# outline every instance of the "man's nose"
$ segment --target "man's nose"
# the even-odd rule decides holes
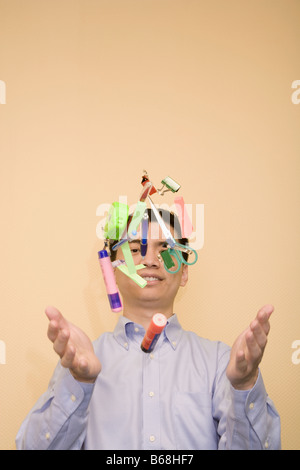
[[[148,245],[147,250],[145,257],[142,260],[142,264],[146,265],[148,267],[160,267],[160,261],[158,256],[159,254],[157,251],[157,249],[155,249]]]

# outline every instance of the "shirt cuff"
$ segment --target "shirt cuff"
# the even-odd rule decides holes
[[[95,383],[85,383],[77,381],[72,375],[68,369],[64,369],[63,373],[57,383],[55,389],[55,397],[54,399],[56,403],[61,409],[66,416],[69,416],[75,412],[82,414],[86,413],[94,388]]]
[[[236,419],[241,420],[245,418],[245,416],[248,418],[252,425],[256,422],[266,404],[267,395],[261,373],[259,369],[258,377],[255,384],[252,389],[248,390],[236,390],[231,384],[231,395],[234,406],[234,410]]]

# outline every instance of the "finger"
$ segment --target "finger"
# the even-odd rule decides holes
[[[248,362],[255,362],[260,361],[260,360],[262,356],[263,352],[259,345],[258,344],[252,331],[250,330],[245,336],[246,343],[248,351],[248,355],[247,356]]]
[[[80,379],[88,378],[91,374],[90,366],[89,361],[85,358],[83,357],[78,360],[76,365],[76,369],[71,370],[72,373],[74,377],[78,380],[78,377],[82,378]],[[96,376],[99,374],[97,373],[94,375]]]
[[[61,358],[61,362],[62,366],[66,368],[70,368],[73,366],[74,360],[76,354],[76,350],[72,345],[68,344],[65,350],[64,354]]]
[[[56,339],[59,332],[59,329],[56,321],[52,320],[49,324],[48,326],[47,335],[50,340],[50,341],[54,342]]]
[[[270,329],[270,323],[269,321],[270,317],[274,310],[274,307],[271,305],[264,305],[259,311],[256,318],[264,329],[266,334],[268,334]]]
[[[267,335],[265,330],[258,320],[255,320],[250,324],[250,328],[253,334],[256,341],[261,349],[264,350],[265,347],[267,342]]]
[[[55,321],[60,329],[61,328],[67,327],[68,323],[67,321],[60,312],[59,310],[52,306],[48,306],[45,310],[45,313],[49,320],[51,323],[51,321]]]
[[[247,362],[245,354],[246,353],[242,350],[241,350],[237,352],[236,357],[236,364],[238,368],[242,371],[247,368]]]
[[[89,365],[88,361],[84,358],[81,358],[78,363],[78,368],[82,375],[86,375],[88,373],[89,369]]]
[[[66,349],[68,342],[70,334],[68,330],[62,329],[64,330],[59,331],[58,335],[53,344],[53,347],[56,353],[62,358],[66,351]]]
[[[79,359],[79,360],[74,357],[74,359],[73,363],[67,366],[75,379],[80,381],[84,381],[85,378],[88,378],[89,374],[89,365],[87,360],[83,358]]]

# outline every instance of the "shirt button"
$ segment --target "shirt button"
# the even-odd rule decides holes
[[[254,403],[252,403],[254,402],[250,403],[249,408],[250,409],[252,410],[254,407]]]
[[[126,348],[128,347],[128,343],[126,341],[124,344],[125,349]]]
[[[152,353],[150,353],[150,358],[153,359],[154,359],[154,354]]]
[[[48,431],[45,435],[45,437],[48,441],[50,438],[50,434]]]
[[[264,445],[267,450],[269,448],[269,444],[267,440]]]
[[[175,348],[176,344],[176,341],[172,341],[172,344]]]
[[[76,401],[76,397],[73,393],[71,396],[71,399],[74,403]]]
[[[139,332],[139,328],[137,327],[135,327],[134,331],[137,332]]]
[[[153,435],[152,434],[149,438],[150,442],[154,442],[155,440],[155,436]]]
[[[154,392],[152,391],[150,391],[149,394],[150,397],[153,397],[154,396]]]

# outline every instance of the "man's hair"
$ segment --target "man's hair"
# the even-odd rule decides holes
[[[174,229],[174,237],[180,244],[184,245],[188,245],[188,238],[182,238],[182,233],[180,223],[178,218],[176,214],[165,209],[158,208],[158,211],[164,222],[168,226]],[[117,250],[114,251],[112,248],[119,240],[109,240],[110,257],[112,262],[116,259]],[[146,211],[148,215],[148,221],[151,222],[151,221],[158,222],[155,215],[151,208],[147,208]],[[182,252],[183,256],[186,261],[188,258],[188,253]]]

